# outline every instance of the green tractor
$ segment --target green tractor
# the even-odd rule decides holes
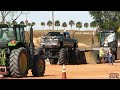
[[[27,33],[29,37],[26,37],[26,31],[23,29],[27,26],[23,24],[6,25],[8,24],[0,24],[0,74],[2,74],[5,78],[5,76],[9,77],[13,77],[17,78],[22,77],[27,77],[28,71],[30,68],[32,72],[32,75],[36,77],[43,76],[44,76],[45,70],[45,60],[44,58],[43,51],[38,50],[40,51],[35,50],[35,47],[33,41],[33,30],[32,26],[34,25],[31,25],[30,29],[30,33]],[[27,38],[30,40],[26,41],[26,39]]]

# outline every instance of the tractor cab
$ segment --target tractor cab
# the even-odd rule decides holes
[[[0,24],[0,41],[10,41],[15,40],[24,42],[25,41],[24,38],[24,29],[25,25],[19,25],[21,24],[10,26],[6,24]]]
[[[14,28],[9,28],[7,24],[4,24],[0,25],[0,41],[9,41],[14,39],[14,34],[12,34],[14,30],[12,29]]]

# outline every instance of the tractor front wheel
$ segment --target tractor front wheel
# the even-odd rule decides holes
[[[45,70],[45,60],[43,55],[35,55],[33,63],[32,74],[34,77],[44,76]]]

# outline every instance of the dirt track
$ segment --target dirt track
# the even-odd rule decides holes
[[[67,79],[109,79],[109,74],[112,73],[118,73],[120,76],[120,60],[118,60],[113,64],[115,65],[109,65],[108,63],[102,64],[89,64],[73,65],[67,65],[65,66],[66,70]],[[46,68],[45,75],[42,77],[32,77],[32,74],[30,70],[27,78],[15,78],[18,79],[61,79],[62,77],[62,66],[60,65],[50,65],[49,62],[46,62]],[[12,78],[7,78],[10,79]],[[13,79],[15,79],[14,77]]]
[[[68,79],[109,79],[109,74],[112,73],[119,73],[120,75],[120,68],[119,70],[120,66],[120,60],[115,62],[113,66],[108,64],[90,64],[74,65],[68,65],[64,66],[66,67],[66,74]],[[40,78],[45,79],[61,79],[62,77],[62,66],[58,65],[53,65],[47,64],[46,67],[46,72],[44,77],[40,77]],[[29,75],[31,75],[30,73]]]

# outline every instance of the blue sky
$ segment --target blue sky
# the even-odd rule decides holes
[[[68,24],[69,21],[72,20],[76,23],[77,22],[79,21],[83,23],[87,22],[89,23],[93,21],[93,20],[88,11],[54,11],[54,21],[58,20],[61,22],[59,23],[62,24],[64,21]],[[52,21],[52,11],[29,11],[27,15],[27,19],[29,22],[33,22],[33,20],[36,24],[34,27],[34,29],[42,30],[42,26],[40,24],[41,22],[45,22],[45,25],[49,19],[50,20]],[[24,22],[26,19],[26,14],[23,14],[17,19],[17,22],[19,22],[23,20]],[[70,31],[71,28],[69,24],[66,29],[69,29]],[[44,28],[46,29],[50,29],[49,28],[46,24]],[[60,26],[58,29],[63,29],[62,25],[61,25]],[[86,28],[82,27],[81,30],[86,30]],[[73,29],[77,29],[74,24]],[[92,28],[88,27],[88,30]],[[28,11],[24,12],[26,13]],[[58,28],[54,27],[56,29]],[[52,27],[51,28],[52,30]]]

